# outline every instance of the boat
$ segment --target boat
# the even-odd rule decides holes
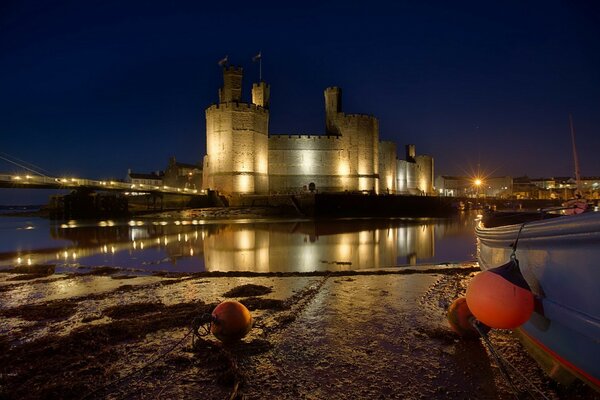
[[[484,272],[507,263],[511,256],[516,257],[520,271],[534,295],[534,311],[528,321],[515,330],[525,347],[551,378],[568,385],[578,378],[600,392],[600,212],[588,211],[579,214],[567,215],[544,213],[492,213],[482,218],[476,229],[479,265]]]

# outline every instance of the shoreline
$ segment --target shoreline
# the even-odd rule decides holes
[[[223,399],[234,395],[251,399],[273,398],[282,399],[337,399],[360,398],[410,399],[487,398],[510,399],[514,397],[482,342],[459,339],[450,329],[445,319],[446,308],[457,297],[463,294],[468,280],[478,270],[475,263],[461,265],[429,266],[399,273],[385,270],[346,271],[336,274],[242,274],[129,277],[102,275],[53,275],[25,282],[2,282],[0,289],[0,315],[0,398],[149,398],[190,398]],[[236,299],[247,305],[254,318],[254,327],[248,336],[234,346],[223,346],[212,336],[199,337],[192,348],[189,326],[192,320],[225,299]],[[565,388],[550,381],[530,358],[510,331],[494,331],[491,336],[498,350],[513,363],[551,399],[585,399],[594,394],[582,385]],[[159,361],[142,368],[158,356]]]

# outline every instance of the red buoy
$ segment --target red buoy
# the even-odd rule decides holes
[[[478,320],[491,328],[504,329],[513,329],[525,323],[530,317],[534,308],[534,297],[518,268],[518,264],[514,259],[509,264],[482,272],[475,276],[468,285],[466,293],[466,301],[469,309]]]
[[[215,337],[224,343],[230,343],[241,339],[251,330],[252,324],[252,318],[248,309],[240,302],[231,300],[220,303],[212,312],[212,320],[210,330]]]
[[[464,338],[479,338],[480,336],[476,329],[472,326],[472,320],[475,318],[469,309],[465,297],[459,297],[448,307],[447,317],[450,327],[459,335]]]

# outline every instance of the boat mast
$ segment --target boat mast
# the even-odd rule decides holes
[[[582,188],[581,187],[581,179],[579,165],[578,157],[576,148],[575,135],[575,130],[573,124],[572,114],[569,114],[570,129],[571,133],[572,144],[573,154],[575,169],[575,174],[577,190],[581,193]]]

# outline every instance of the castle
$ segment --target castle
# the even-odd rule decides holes
[[[415,145],[407,145],[405,161],[397,159],[396,145],[392,142],[379,140],[379,120],[371,115],[347,114],[342,111],[342,93],[339,87],[329,87],[324,92],[326,113],[325,134],[303,135],[269,134],[269,114],[270,86],[264,82],[254,83],[252,87],[252,103],[242,103],[242,85],[243,71],[242,67],[226,66],[223,70],[224,85],[219,91],[219,103],[206,108],[206,155],[203,162],[203,187],[213,189],[226,194],[258,194],[298,192],[304,190],[364,192],[398,194],[433,194],[433,159],[429,156],[415,154]]]

